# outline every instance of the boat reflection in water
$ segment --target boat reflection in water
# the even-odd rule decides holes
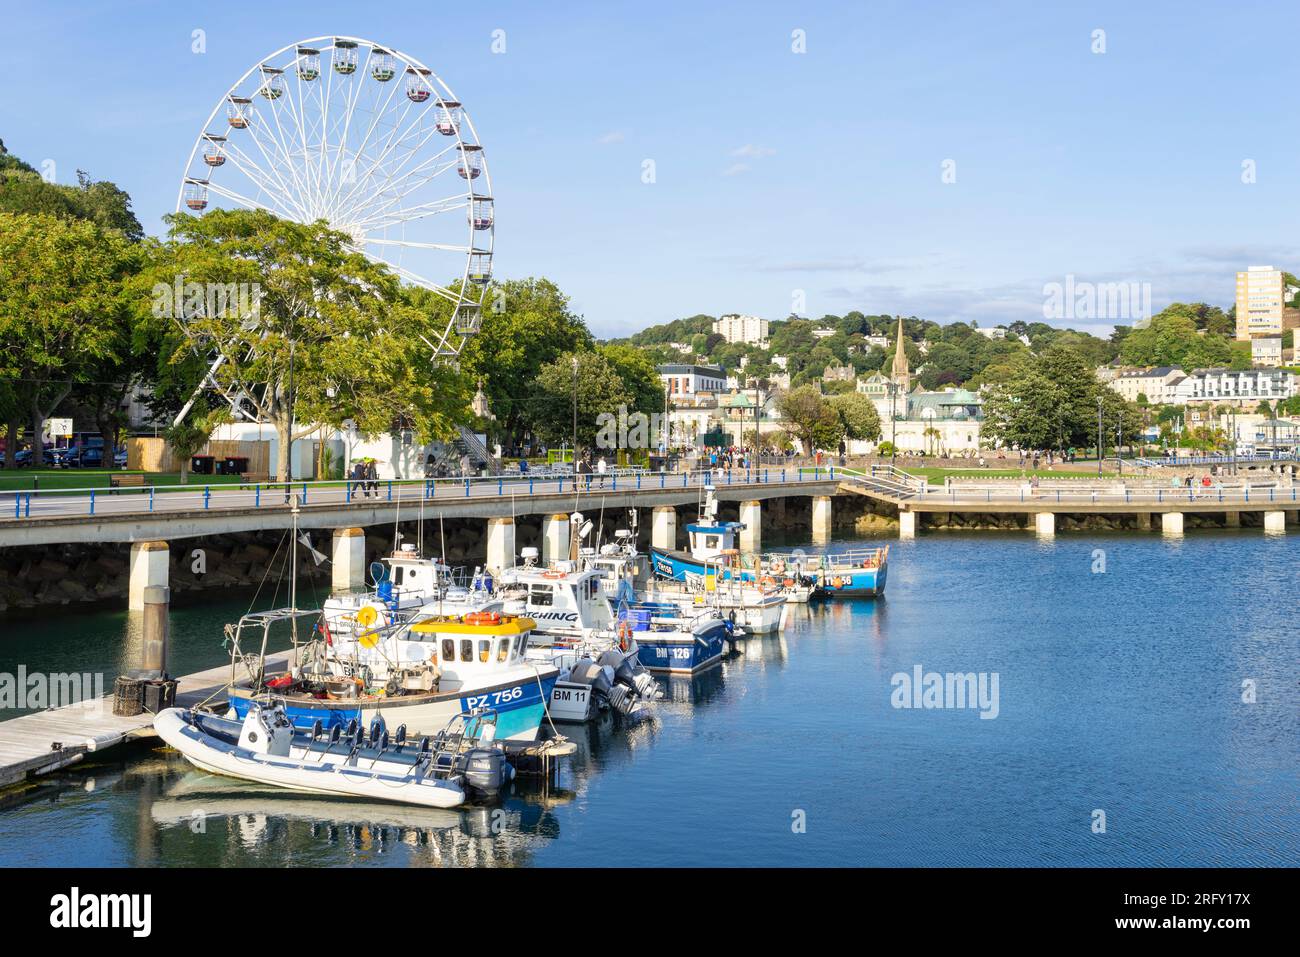
[[[422,866],[512,867],[530,864],[537,846],[559,837],[559,824],[550,809],[567,799],[553,792],[541,800],[511,795],[496,805],[451,810],[293,794],[280,789],[207,774],[196,769],[178,775],[148,809],[152,821],[162,832],[178,829],[215,836],[236,860],[244,854],[258,861],[277,848],[299,848],[303,855],[281,852],[281,857],[303,862],[328,858],[330,863],[366,863],[366,859],[390,855],[389,863]]]

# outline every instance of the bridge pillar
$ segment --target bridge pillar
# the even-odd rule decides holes
[[[568,515],[562,512],[544,516],[542,526],[542,564],[549,567],[553,562],[569,558],[570,542],[570,520]]]
[[[146,606],[146,589],[160,586],[166,588],[169,583],[169,548],[167,542],[157,541],[134,542],[130,549],[129,569],[128,607],[130,611],[144,611]]]
[[[761,552],[761,519],[762,515],[761,502],[756,500],[741,502],[739,510],[739,520],[744,526],[740,533],[739,540],[740,551],[744,553],[756,554]]]
[[[1231,528],[1240,528],[1241,524],[1240,511],[1228,511],[1224,513],[1224,527]]]
[[[828,496],[813,496],[812,501],[812,540],[817,543],[828,542],[832,535],[832,499]]]
[[[1051,512],[1039,512],[1035,514],[1035,524],[1036,534],[1041,538],[1053,538],[1055,534],[1055,514]]]
[[[900,539],[909,540],[915,538],[916,534],[918,513],[910,511],[899,510],[899,527],[900,531],[899,535]]]
[[[1285,510],[1278,510],[1264,512],[1264,529],[1266,533],[1277,534],[1285,534],[1286,514]]]
[[[651,542],[654,547],[664,549],[675,549],[677,541],[677,516],[675,506],[657,506],[653,508],[652,519],[652,537]]]
[[[486,567],[490,572],[497,574],[506,569],[514,568],[515,562],[515,525],[512,517],[495,517],[488,519],[487,532],[487,548]]]
[[[363,529],[355,527],[333,529],[332,542],[332,589],[336,592],[350,592],[364,587],[366,566],[365,557],[365,534]]]
[[[1152,516],[1150,512],[1140,512],[1134,514],[1135,522],[1135,527],[1139,530],[1150,531],[1152,528]]]
[[[1184,515],[1180,512],[1168,512],[1162,514],[1162,534],[1168,537],[1182,537],[1184,530]]]

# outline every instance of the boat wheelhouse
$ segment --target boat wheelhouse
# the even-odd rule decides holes
[[[503,571],[497,581],[497,595],[507,612],[524,615],[534,620],[537,631],[543,634],[574,638],[585,638],[599,632],[613,633],[616,619],[602,584],[603,574],[593,570],[578,570],[573,562],[562,560],[549,569],[536,565],[537,550],[530,548],[522,550],[523,566]]]
[[[526,650],[535,622],[523,617],[492,612],[427,617],[417,621],[376,627],[355,636],[335,637],[324,629],[303,646],[295,638],[287,669],[275,675],[266,674],[266,649],[270,626],[280,620],[312,614],[295,610],[250,614],[225,630],[232,649],[232,677],[229,695],[233,716],[242,720],[253,705],[281,707],[298,730],[369,722],[382,713],[389,722],[406,725],[413,735],[433,734],[460,713],[489,708],[497,714],[497,731],[502,740],[535,741],[559,672],[556,667],[528,660]],[[242,650],[261,630],[261,647],[257,653]]]

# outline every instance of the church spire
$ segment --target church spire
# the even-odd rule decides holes
[[[893,360],[891,378],[904,392],[908,391],[910,384],[910,372],[904,345],[904,334],[903,319],[899,315],[896,342],[896,352]]]

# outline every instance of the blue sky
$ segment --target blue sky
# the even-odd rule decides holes
[[[1149,282],[1155,310],[1176,299],[1231,304],[1235,269],[1265,262],[1300,272],[1300,125],[1287,108],[1296,91],[1300,9],[1295,4],[1238,2],[1206,9],[1178,3],[507,3],[449,4],[116,2],[20,4],[5,0],[6,53],[0,60],[0,139],[30,163],[53,159],[64,183],[81,167],[128,189],[147,231],[160,233],[195,135],[226,88],[265,54],[304,37],[353,34],[402,50],[434,67],[464,101],[485,144],[497,207],[497,276],[545,275],[559,283],[598,335],[611,336],[687,315],[736,311],[782,319],[801,289],[811,316],[857,309],[990,324],[1042,317],[1045,282]],[[207,52],[190,52],[194,29],[206,31]],[[505,30],[506,53],[491,52],[493,30]],[[790,50],[795,29],[805,30],[807,53]],[[1090,52],[1096,29],[1105,30],[1105,54]],[[1254,160],[1257,182],[1242,183],[1244,160]],[[956,182],[942,182],[943,161],[955,161]],[[646,159],[655,163],[656,182],[641,182]],[[1072,324],[1104,333],[1110,322]]]

